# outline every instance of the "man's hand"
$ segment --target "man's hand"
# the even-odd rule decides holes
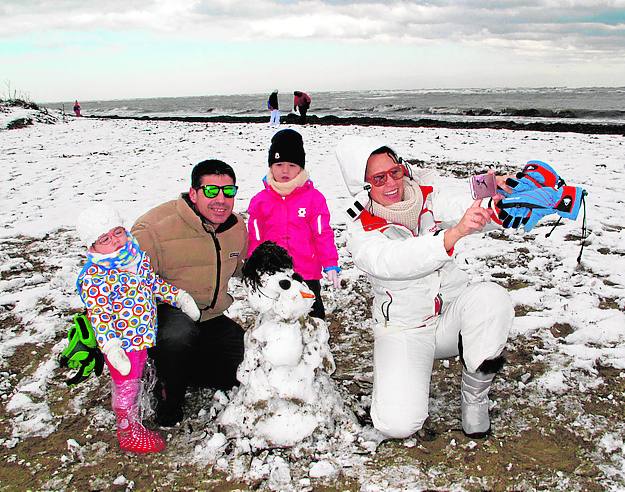
[[[490,212],[480,206],[482,199],[474,201],[472,205],[467,209],[459,222],[453,227],[445,231],[444,236],[444,246],[447,251],[451,250],[459,239],[466,236],[482,230],[491,220]]]

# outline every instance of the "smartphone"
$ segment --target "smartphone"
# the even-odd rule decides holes
[[[481,199],[494,196],[497,192],[497,188],[495,175],[491,173],[487,173],[485,174],[475,175],[470,178],[470,188],[473,199]]]

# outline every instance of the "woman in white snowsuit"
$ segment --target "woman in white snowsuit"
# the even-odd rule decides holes
[[[472,202],[467,185],[467,194],[437,186],[432,173],[416,174],[398,158],[396,153],[384,141],[348,135],[339,143],[336,154],[347,188],[356,201],[348,211],[347,246],[355,265],[368,275],[374,292],[373,312],[374,326],[374,378],[371,416],[375,427],[388,437],[405,438],[421,429],[428,415],[429,386],[434,359],[447,358],[460,355],[463,365],[461,388],[462,429],[469,437],[484,437],[490,430],[488,391],[495,374],[503,364],[502,354],[514,316],[512,302],[506,290],[492,282],[469,284],[469,277],[454,264],[453,247],[460,238],[483,229],[490,221],[492,213],[477,201]]]

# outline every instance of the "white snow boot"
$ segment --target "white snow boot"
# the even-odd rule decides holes
[[[489,414],[489,402],[488,393],[495,375],[494,373],[485,373],[481,372],[469,373],[463,367],[461,385],[461,402],[462,424],[463,431],[467,437],[474,438],[482,438],[489,434],[491,429]]]

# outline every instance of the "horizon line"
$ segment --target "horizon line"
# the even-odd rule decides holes
[[[492,90],[549,90],[564,89],[571,90],[594,89],[621,89],[625,90],[625,85],[617,85],[611,86],[607,85],[605,86],[514,86],[466,87],[446,87],[412,88],[378,89],[374,88],[366,89],[332,90],[313,90],[303,91],[312,94],[335,93],[379,92],[403,92],[422,91],[429,92],[479,90],[483,91]],[[94,102],[127,101],[149,99],[163,99],[215,97],[250,96],[263,96],[271,92],[250,92],[248,93],[221,93],[186,95],[167,95],[140,97],[125,97],[98,99],[89,99],[79,100],[85,103]],[[71,98],[66,100],[44,101],[37,103],[43,105],[70,102]],[[281,93],[292,95],[292,91],[285,91]]]

